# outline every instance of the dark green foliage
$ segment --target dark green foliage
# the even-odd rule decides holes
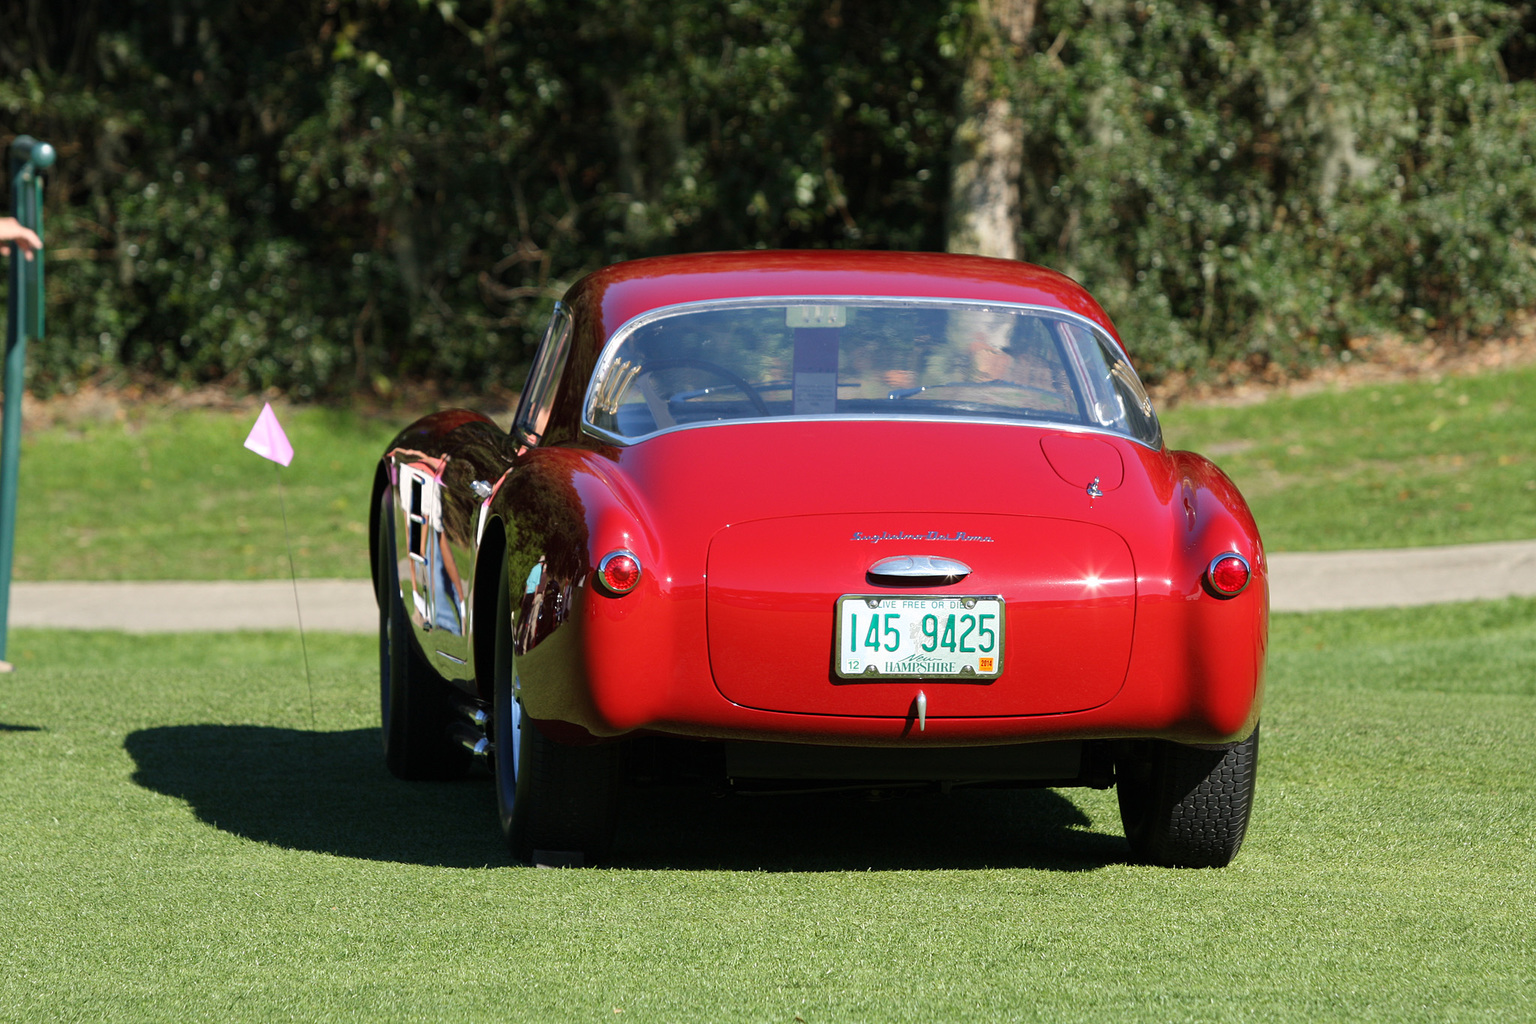
[[[1303,364],[1337,351],[1349,337],[1366,331],[1447,329],[1461,336],[1489,331],[1536,301],[1536,264],[1526,226],[1536,208],[1536,167],[1532,166],[1536,97],[1531,80],[1510,82],[1498,47],[1528,47],[1529,11],[1490,1],[1463,5],[1456,14],[1435,3],[1272,2],[1250,4],[1052,3],[1036,33],[1039,46],[1020,87],[1032,112],[1026,252],[1089,283],[1118,320],[1134,351],[1158,370],[1199,370],[1208,359]]]
[[[465,386],[517,384],[547,307],[579,274],[614,260],[666,252],[762,246],[943,247],[951,138],[974,9],[964,0],[887,4],[866,0],[582,0],[561,4],[491,0],[23,0],[0,9],[0,140],[24,131],[55,143],[61,155],[49,187],[51,336],[29,356],[34,391],[121,369],[317,396],[423,377]],[[1532,146],[1536,21],[1528,7],[1473,0],[1453,15],[1426,1],[1359,8],[1342,0],[1187,4],[1043,2],[1026,58],[1008,74],[1027,125],[1025,256],[1072,273],[1099,294],[1151,375],[1243,362],[1309,363],[1363,330],[1485,332],[1536,301],[1536,266],[1527,227],[1536,211]]]

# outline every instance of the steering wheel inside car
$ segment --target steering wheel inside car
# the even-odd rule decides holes
[[[667,395],[657,393],[655,389],[641,383],[646,377],[671,370],[684,369],[698,370],[717,376],[731,387],[741,392],[757,414],[767,418],[772,415],[762,397],[749,382],[731,370],[707,360],[687,357],[646,362],[642,367],[630,387],[638,388],[645,397],[659,426],[676,425],[670,410],[671,403],[709,395],[714,389],[707,388]],[[664,418],[673,422],[662,423]],[[664,414],[662,407],[668,407]]]

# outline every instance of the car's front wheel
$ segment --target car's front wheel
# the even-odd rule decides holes
[[[553,741],[524,713],[516,690],[508,589],[504,577],[500,591],[496,630],[494,717],[494,778],[500,821],[512,856],[520,862],[554,866],[587,866],[603,859],[611,842],[617,811],[620,745],[613,743],[576,746]]]
[[[403,605],[394,555],[393,512],[386,494],[381,503],[380,542],[377,554],[379,619],[381,728],[386,766],[398,778],[410,780],[447,779],[460,777],[469,769],[472,755],[448,735],[451,711],[445,694],[445,685],[420,655],[412,638],[410,622]]]
[[[1257,726],[1246,740],[1226,748],[1203,748],[1156,740],[1137,741],[1127,744],[1116,764],[1117,789],[1124,829],[1134,857],[1143,862],[1173,867],[1212,867],[1228,865],[1242,846],[1251,812],[1257,771],[1259,730]]]

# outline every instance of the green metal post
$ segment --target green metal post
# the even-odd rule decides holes
[[[41,339],[44,332],[44,259],[41,247],[28,261],[17,243],[13,243],[10,263],[8,317],[5,354],[3,423],[0,427],[0,666],[10,667],[5,663],[16,515],[22,403],[26,344],[29,337]],[[24,135],[12,142],[10,157],[13,214],[21,224],[43,237],[41,172],[54,163],[55,153],[52,146]]]

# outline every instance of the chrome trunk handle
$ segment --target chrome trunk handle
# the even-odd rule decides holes
[[[972,571],[970,567],[957,560],[940,556],[914,555],[900,555],[883,559],[868,568],[868,574],[872,579],[881,582],[900,583],[904,582],[919,585],[931,585],[955,583],[967,577]]]

